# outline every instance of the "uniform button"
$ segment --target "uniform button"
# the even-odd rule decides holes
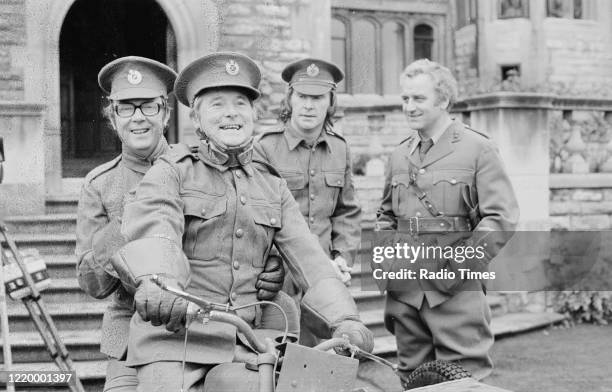
[[[419,168],[419,173],[422,174],[423,174],[427,171],[423,168],[421,168],[420,170]]]
[[[237,296],[235,292],[232,292],[230,295],[231,300],[234,301],[236,300]]]
[[[313,176],[315,175],[315,170],[313,169],[310,170],[310,175]]]
[[[395,181],[393,182],[392,183],[393,188],[394,187],[398,185],[398,183],[399,182]]]
[[[315,195],[313,194],[311,194],[310,197],[311,200],[314,200],[315,199]]]
[[[246,204],[246,197],[243,195],[240,196],[240,201],[243,205]]]
[[[235,173],[236,177],[240,178],[241,176],[240,172],[239,171],[235,171]]]
[[[240,268],[240,264],[239,261],[235,260],[233,262],[233,268],[237,270]]]
[[[236,237],[240,238],[244,235],[244,231],[243,230],[239,228],[240,229],[237,229],[235,233]]]
[[[422,215],[421,212],[416,212],[415,216],[420,217]]]
[[[310,217],[309,221],[311,222],[309,223],[314,223],[314,217]]]
[[[443,227],[446,225],[444,223],[440,223],[440,226]]]
[[[338,180],[337,183],[339,185],[341,185],[342,181],[341,183],[341,180]]]
[[[455,179],[451,179],[450,183],[451,181],[451,184],[456,184],[457,182],[457,180]]]
[[[201,211],[201,215],[205,215],[206,214],[206,210],[204,207]]]
[[[274,225],[278,222],[277,221],[275,218],[271,218],[270,220],[270,224],[273,225]]]

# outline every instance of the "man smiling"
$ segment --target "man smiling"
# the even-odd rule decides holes
[[[404,236],[398,237],[419,245],[452,246],[455,252],[468,244],[476,249],[481,248],[484,255],[482,259],[485,268],[510,238],[518,220],[519,212],[512,185],[503,165],[497,148],[487,135],[453,120],[449,111],[457,96],[457,83],[449,70],[438,63],[423,59],[411,63],[400,76],[402,105],[409,127],[415,131],[394,150],[388,163],[382,201],[377,214],[377,227],[395,230]],[[399,280],[385,282],[387,297],[385,309],[385,326],[396,336],[400,375],[406,376],[424,362],[439,359],[456,362],[468,370],[479,380],[491,372],[492,365],[489,350],[494,341],[490,326],[490,311],[485,296],[484,279],[466,279],[459,269],[461,265],[447,256],[438,256],[431,259],[422,256],[416,261],[430,268],[421,280]],[[440,279],[429,278],[441,272]],[[449,276],[452,271],[456,277]]]
[[[259,96],[260,71],[253,59],[238,53],[221,52],[210,54],[194,61],[181,71],[175,84],[177,100],[191,109],[191,119],[201,139],[196,152],[178,148],[161,158],[142,180],[136,191],[134,200],[126,206],[122,231],[130,242],[113,258],[113,264],[126,284],[137,289],[134,296],[137,314],[131,320],[127,364],[136,367],[140,391],[177,391],[184,375],[183,390],[196,391],[211,370],[211,379],[217,379],[235,358],[236,350],[247,350],[236,335],[236,328],[220,322],[194,323],[189,327],[189,343],[184,347],[187,302],[163,291],[149,280],[152,274],[164,275],[166,280],[213,302],[239,307],[236,314],[253,327],[261,327],[257,319],[265,317],[266,309],[251,305],[257,300],[256,280],[273,245],[277,247],[305,295],[303,299],[304,308],[311,311],[309,319],[322,337],[346,335],[355,344],[367,351],[372,351],[373,336],[360,321],[354,301],[331,267],[331,262],[307,227],[285,183],[268,165],[252,160],[253,129],[255,113],[253,103]],[[223,377],[226,385],[208,390],[247,390],[256,374],[239,365],[237,374]],[[183,359],[187,361],[184,370],[180,363]]]

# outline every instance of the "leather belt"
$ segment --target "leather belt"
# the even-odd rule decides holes
[[[471,231],[472,227],[467,217],[433,217],[429,218],[412,217],[408,218],[398,219],[397,228],[397,233],[405,233],[411,235],[433,233],[439,233],[458,232]]]

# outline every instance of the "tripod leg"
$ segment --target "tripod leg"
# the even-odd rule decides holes
[[[8,313],[7,308],[4,275],[4,254],[0,246],[0,313],[1,323],[0,328],[2,333],[4,365],[3,370],[6,371],[10,371],[12,367],[12,357],[9,333]],[[7,392],[14,392],[15,390],[14,384],[9,384],[7,381]]]
[[[67,350],[60,337],[53,321],[51,317],[44,306],[40,294],[21,257],[15,243],[8,235],[4,222],[0,221],[0,231],[3,235],[16,262],[22,272],[23,278],[30,290],[30,295],[22,299],[24,304],[28,310],[53,360],[61,370],[74,372],[75,376],[75,383],[69,385],[70,389],[75,392],[84,392],[84,388],[77,375]]]

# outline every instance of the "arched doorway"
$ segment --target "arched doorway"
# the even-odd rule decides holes
[[[94,167],[115,157],[120,151],[120,144],[112,129],[108,125],[102,115],[103,95],[97,84],[97,73],[104,64],[116,58],[128,55],[137,55],[151,58],[166,63],[176,70],[176,41],[174,32],[163,10],[155,0],[76,0],[63,21],[60,37],[60,95],[62,162],[62,177],[81,177]],[[176,111],[173,116],[167,136],[170,142],[176,142]]]

